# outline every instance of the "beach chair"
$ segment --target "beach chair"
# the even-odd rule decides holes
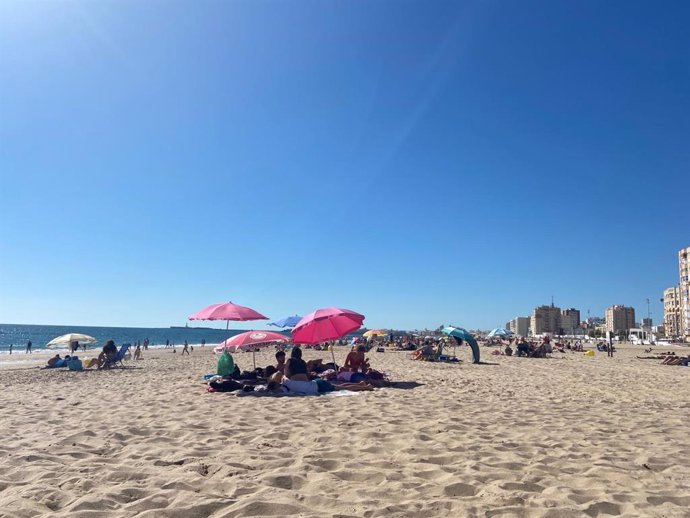
[[[127,352],[132,344],[127,343],[122,345],[115,357],[111,358],[106,358],[105,362],[102,368],[109,368],[116,367],[119,362],[121,367],[125,367],[123,361]]]

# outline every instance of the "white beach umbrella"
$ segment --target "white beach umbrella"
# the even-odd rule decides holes
[[[98,341],[93,337],[88,335],[77,333],[69,333],[64,335],[57,337],[50,341],[47,345],[49,348],[57,346],[68,346],[73,342],[77,341],[81,344],[93,344]]]

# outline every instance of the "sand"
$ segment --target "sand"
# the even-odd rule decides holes
[[[257,516],[334,517],[527,516],[531,517],[640,516],[688,517],[690,505],[690,368],[662,366],[658,361],[634,359],[642,348],[623,348],[614,359],[571,352],[546,360],[485,356],[492,365],[413,363],[407,353],[370,353],[372,366],[388,371],[394,379],[421,383],[414,389],[389,388],[347,397],[257,398],[206,392],[201,376],[213,370],[215,360],[209,346],[186,357],[163,350],[147,352],[144,361],[128,363],[129,369],[98,372],[47,371],[25,364],[0,369],[0,517],[238,517]],[[250,367],[251,354],[236,355],[241,367]],[[267,364],[272,352],[258,353],[259,364]],[[307,359],[328,354],[308,351]]]

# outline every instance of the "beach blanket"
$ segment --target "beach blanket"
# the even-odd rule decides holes
[[[298,393],[279,393],[267,391],[254,391],[248,392],[238,391],[234,394],[239,397],[315,397],[339,397],[359,395],[364,392],[344,391],[337,391],[325,393],[310,394]]]

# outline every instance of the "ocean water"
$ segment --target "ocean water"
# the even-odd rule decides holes
[[[203,338],[208,345],[215,345],[230,337],[243,332],[243,330],[229,330],[210,328],[138,328],[116,327],[67,326],[0,324],[0,354],[8,354],[10,344],[13,344],[13,353],[24,353],[28,341],[30,340],[34,351],[45,349],[48,342],[57,337],[69,333],[80,333],[92,336],[98,340],[97,344],[88,346],[88,349],[101,348],[108,339],[113,339],[116,344],[142,342],[148,337],[151,346],[164,346],[167,340],[177,345],[182,345],[185,340],[192,345],[200,344]]]

